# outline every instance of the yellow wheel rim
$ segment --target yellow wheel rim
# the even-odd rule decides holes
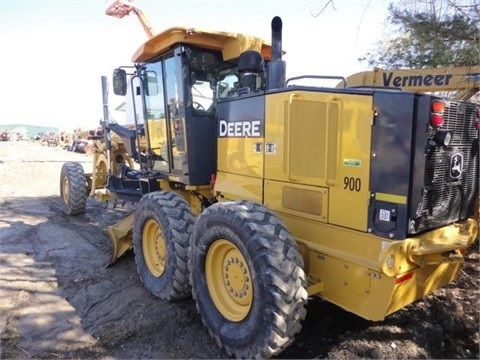
[[[208,251],[206,259],[206,278],[208,289],[215,306],[222,316],[231,321],[238,322],[244,319],[248,314],[252,306],[253,294],[253,286],[249,267],[244,257],[238,248],[228,240],[221,239],[214,242]]]
[[[149,219],[145,223],[142,234],[142,249],[146,264],[151,274],[156,277],[160,277],[164,272],[166,265],[166,259],[167,251],[165,238],[161,228],[155,220]]]
[[[69,182],[67,177],[64,177],[62,184],[63,194],[63,199],[64,203],[68,204],[69,200],[69,195],[70,191],[69,186]]]

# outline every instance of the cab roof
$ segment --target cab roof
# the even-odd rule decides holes
[[[222,51],[224,61],[238,58],[241,53],[247,50],[254,50],[260,52],[266,61],[271,60],[271,45],[264,42],[262,39],[248,35],[226,32],[220,32],[208,31],[178,27],[174,27],[166,30],[156,35],[144,43],[134,54],[132,58],[132,62],[146,62],[167,51],[177,44],[189,44],[212,50]]]

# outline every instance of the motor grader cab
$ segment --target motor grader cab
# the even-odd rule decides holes
[[[107,101],[104,95],[104,140],[99,143],[92,174],[83,174],[79,163],[65,163],[61,176],[61,193],[69,213],[84,213],[87,194],[100,200],[125,199],[136,202],[135,212],[108,231],[120,252],[133,247],[140,279],[150,294],[169,301],[193,295],[199,313],[210,334],[230,355],[243,358],[266,358],[281,353],[294,339],[306,314],[307,297],[316,295],[368,320],[377,321],[457,278],[463,262],[463,254],[478,234],[478,223],[473,217],[475,200],[479,192],[478,145],[479,106],[471,103],[443,99],[438,96],[380,88],[294,86],[286,77],[286,65],[282,58],[282,20],[276,16],[272,22],[272,44],[250,36],[172,27],[148,40],[133,55],[134,68],[115,69],[112,83],[116,94],[125,94],[130,86],[136,116],[131,127],[121,126],[108,119]]]

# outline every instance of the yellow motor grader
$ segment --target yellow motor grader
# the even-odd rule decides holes
[[[149,38],[133,55],[134,66],[115,69],[111,80],[115,94],[126,95],[126,104],[135,116],[130,125],[120,125],[108,118],[107,77],[102,77],[104,96],[103,134],[99,135],[92,173],[85,173],[79,163],[64,164],[59,185],[67,213],[73,215],[85,212],[88,195],[102,201],[129,201],[137,204],[133,213],[108,230],[113,246],[112,262],[132,247],[140,278],[146,289],[156,297],[172,301],[193,295],[200,317],[215,341],[231,355],[241,358],[267,358],[281,353],[300,331],[309,297],[318,296],[368,320],[378,321],[440,287],[456,279],[464,261],[463,254],[477,236],[479,226],[473,214],[479,191],[479,107],[472,103],[419,93],[380,87],[348,87],[345,82],[341,88],[300,85],[293,82],[323,77],[310,75],[286,80],[286,64],[282,59],[282,20],[276,16],[271,22],[271,43],[247,35],[173,27]]]

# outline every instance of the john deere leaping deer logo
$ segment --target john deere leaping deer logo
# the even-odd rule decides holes
[[[459,153],[456,153],[451,156],[450,167],[450,177],[453,179],[458,179],[460,178],[463,171],[463,155]]]

